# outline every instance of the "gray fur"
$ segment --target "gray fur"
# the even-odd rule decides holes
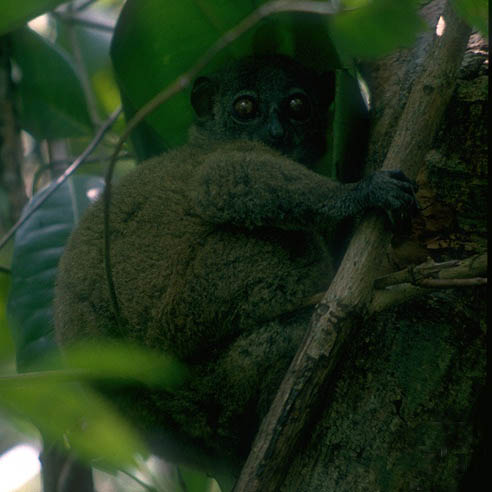
[[[260,59],[248,58],[198,82],[191,99],[199,115],[190,133],[190,143],[141,164],[114,188],[110,214],[112,269],[114,282],[124,321],[123,338],[175,355],[188,362],[196,375],[190,384],[173,394],[139,393],[138,404],[130,399],[129,410],[144,427],[169,429],[200,447],[241,461],[303,334],[310,312],[302,311],[287,319],[280,317],[300,304],[302,300],[327,288],[334,274],[332,234],[339,222],[362,214],[368,209],[403,210],[414,204],[412,185],[400,173],[376,173],[357,184],[341,185],[305,168],[323,155],[329,102],[332,98],[333,85],[328,76],[318,76],[283,56]],[[78,340],[113,336],[115,321],[108,294],[103,265],[103,208],[101,200],[91,207],[72,235],[59,266],[55,306],[56,334],[61,347]],[[260,100],[258,119],[247,123],[234,121],[229,112],[238,92],[254,93]],[[301,90],[310,98],[312,106],[309,121],[290,121],[282,101],[293,92]]]

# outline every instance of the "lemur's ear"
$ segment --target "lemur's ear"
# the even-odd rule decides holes
[[[210,77],[201,76],[195,80],[190,97],[192,107],[193,107],[198,118],[203,119],[212,117],[214,101],[217,90],[217,85]]]

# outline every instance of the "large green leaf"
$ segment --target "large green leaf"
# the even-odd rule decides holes
[[[13,335],[16,347],[18,370],[27,371],[36,367],[37,361],[55,347],[53,336],[52,309],[53,292],[57,265],[70,232],[82,213],[90,203],[90,199],[102,189],[103,181],[100,177],[82,176],[74,176],[65,182],[21,227],[16,233],[11,270],[12,276],[8,305],[8,319]],[[28,212],[49,191],[50,186],[36,194],[26,207],[24,213]]]
[[[63,50],[28,28],[23,28],[11,34],[13,57],[20,70],[20,80],[18,84],[18,91],[20,106],[20,119],[22,127],[38,139],[49,138],[60,138],[85,135],[91,132],[91,123],[80,81],[69,57]]]
[[[134,465],[136,454],[148,454],[142,442],[132,426],[121,417],[117,411],[89,385],[93,382],[111,384],[113,389],[120,389],[122,384],[132,387],[137,383],[171,391],[182,383],[188,375],[188,370],[174,359],[152,350],[127,344],[102,342],[100,340],[92,343],[86,342],[72,347],[64,351],[63,370],[30,372],[25,374],[0,377],[0,407],[30,421],[50,440],[58,441],[64,433],[71,446],[85,460],[97,459],[98,466],[107,466],[119,468]],[[51,368],[51,357],[47,357],[39,364]]]
[[[10,287],[10,275],[6,272],[0,272],[0,369],[2,364],[9,363],[14,352],[12,339],[9,332],[6,314],[6,310],[9,287]]]
[[[49,439],[54,442],[66,436],[70,445],[81,458],[88,461],[96,459],[100,466],[108,466],[120,468],[136,464],[136,454],[146,455],[147,451],[143,441],[131,426],[103,399],[87,386],[52,381],[48,378],[38,377],[31,379],[18,376],[10,378],[0,378],[0,406],[16,416],[29,420]]]
[[[24,0],[20,1],[8,0],[3,0],[0,4],[0,35],[13,30],[19,27],[27,21],[60,4],[65,2],[67,0]]]
[[[148,348],[130,343],[97,340],[90,342],[82,342],[65,349],[63,367],[69,369],[81,369],[80,378],[91,380],[95,379],[114,380],[131,384],[138,382],[149,386],[161,388],[171,391],[180,386],[188,376],[188,367],[173,357]],[[48,367],[52,366],[48,362]]]
[[[426,27],[418,12],[416,0],[373,0],[358,8],[330,17],[330,23],[331,35],[339,50],[347,56],[362,58],[376,58],[387,54],[396,49],[409,46],[416,40],[416,35]]]
[[[483,35],[488,36],[488,0],[454,0],[453,3],[457,11],[470,25],[479,29]]]

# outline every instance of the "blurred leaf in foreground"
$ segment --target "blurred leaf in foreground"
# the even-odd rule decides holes
[[[66,1],[67,0],[23,0],[19,2],[16,2],[12,0],[3,0],[0,4],[0,35],[10,31],[20,26],[25,22]]]
[[[115,379],[141,383],[148,386],[157,387],[171,391],[182,384],[188,375],[186,366],[170,356],[139,346],[122,343],[106,342],[100,340],[93,342],[84,342],[64,351],[63,364],[67,369],[81,369],[87,371],[87,377],[101,379]]]
[[[8,320],[16,348],[18,370],[23,372],[37,368],[36,361],[56,349],[53,331],[52,310],[53,294],[57,265],[71,231],[88,205],[102,191],[103,183],[102,178],[91,176],[73,176],[66,181],[16,232],[11,270],[11,285],[7,310]],[[25,207],[23,214],[28,213],[49,192],[53,184],[37,193]]]
[[[137,455],[148,455],[145,445],[136,432],[106,401],[92,390],[74,383],[68,383],[49,381],[49,375],[44,381],[42,376],[34,377],[28,374],[0,379],[0,405],[6,410],[33,423],[42,433],[53,441],[59,440],[63,433],[68,439],[69,446],[83,459],[92,462],[101,460],[101,464],[118,468],[135,465]]]

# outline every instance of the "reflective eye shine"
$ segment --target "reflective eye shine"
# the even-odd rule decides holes
[[[257,101],[251,96],[242,96],[235,100],[233,107],[235,116],[242,120],[247,120],[256,117],[258,112],[258,108]]]
[[[288,113],[290,118],[299,121],[305,121],[310,117],[311,113],[311,107],[308,99],[305,95],[301,94],[296,94],[289,97],[288,104]]]

